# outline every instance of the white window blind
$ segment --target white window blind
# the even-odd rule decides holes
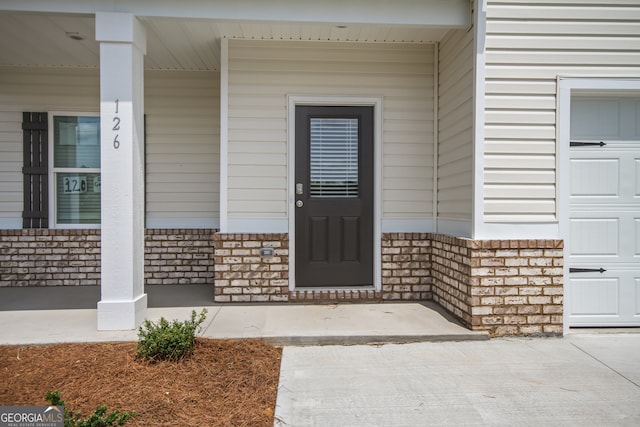
[[[310,118],[310,134],[310,197],[341,198],[358,197],[358,119],[352,118]]]

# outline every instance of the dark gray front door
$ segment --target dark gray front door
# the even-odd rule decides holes
[[[296,110],[295,137],[296,150],[295,197],[295,278],[297,287],[335,287],[373,285],[373,179],[374,175],[373,152],[373,107],[361,107],[297,106]]]

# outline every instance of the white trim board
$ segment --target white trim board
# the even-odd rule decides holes
[[[14,229],[19,230],[23,228],[22,225],[22,218],[0,218],[0,229]]]
[[[470,31],[474,31],[474,70],[473,89],[474,93],[473,130],[473,139],[472,186],[473,190],[472,197],[472,218],[469,230],[461,230],[461,234],[467,235],[473,238],[486,234],[484,227],[484,174],[485,104],[486,60],[486,20],[487,0],[478,0],[475,4],[475,24]],[[445,234],[445,230],[439,230]]]
[[[484,223],[484,235],[475,236],[479,240],[487,239],[498,240],[512,240],[535,239],[559,239],[559,228],[557,222],[536,223],[532,222],[520,223],[522,222],[492,222],[490,223]]]
[[[219,229],[219,218],[175,217],[168,218],[158,217],[152,218],[146,217],[146,229]]]
[[[469,219],[440,218],[437,218],[436,221],[438,234],[444,234],[458,237],[462,237],[471,238],[472,221]]]
[[[228,228],[228,112],[229,90],[228,84],[229,80],[229,74],[228,39],[224,38],[221,41],[221,52],[220,56],[221,60],[220,75],[220,165],[219,210],[220,232],[227,232]]]
[[[228,218],[226,230],[220,233],[288,233],[288,218]]]
[[[374,237],[373,241],[374,257],[374,289],[379,292],[382,286],[381,279],[382,272],[381,253],[382,188],[382,116],[383,100],[382,96],[378,97],[321,96],[287,95],[288,115],[287,131],[288,149],[288,200],[287,207],[289,239],[289,290],[296,290],[295,285],[295,218],[293,214],[295,201],[295,114],[296,106],[303,105],[320,106],[324,105],[341,106],[374,106],[374,216],[373,220],[374,228]]]
[[[434,222],[432,218],[398,218],[384,217],[381,221],[381,233],[427,233],[434,232]]]

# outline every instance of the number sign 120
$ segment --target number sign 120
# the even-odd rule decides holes
[[[86,176],[65,176],[63,179],[63,193],[85,193],[87,190],[87,180]]]

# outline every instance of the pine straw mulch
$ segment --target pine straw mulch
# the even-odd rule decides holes
[[[0,405],[46,405],[44,396],[47,391],[58,390],[68,409],[88,415],[99,405],[106,404],[109,410],[136,411],[135,415],[125,426],[260,426],[273,425],[282,350],[259,340],[214,340],[198,338],[193,355],[179,362],[160,362],[152,364],[135,359],[135,343],[65,344],[30,346],[0,346]]]

